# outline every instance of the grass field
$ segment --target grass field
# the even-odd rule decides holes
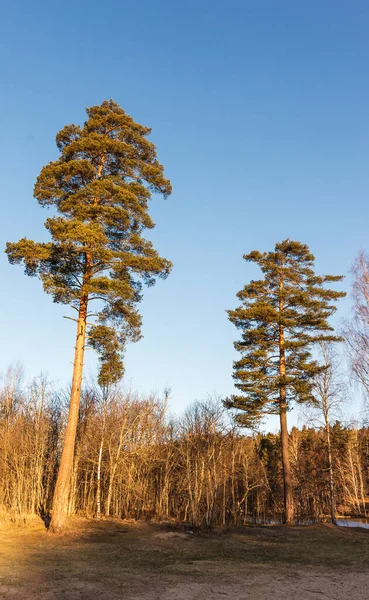
[[[75,519],[64,536],[56,536],[48,533],[39,525],[25,529],[3,526],[0,530],[2,540],[0,548],[0,599],[35,600],[36,599],[101,600],[115,599],[182,600],[230,598],[234,600],[282,599],[287,600],[304,599],[367,600],[369,596],[369,531],[325,526],[293,527],[257,527],[241,528],[225,533],[199,534],[163,525],[109,521],[95,522]]]

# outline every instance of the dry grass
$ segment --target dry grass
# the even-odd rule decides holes
[[[365,530],[342,529],[326,526],[240,528],[229,533],[194,534],[162,525],[106,521],[100,523],[74,520],[67,534],[60,536],[48,534],[40,523],[26,529],[10,527],[1,529],[2,543],[0,549],[0,598],[26,600],[36,599],[103,600],[123,598],[162,599],[178,598],[186,600],[229,596],[236,600],[266,598],[304,598],[367,599],[369,595],[369,532]]]

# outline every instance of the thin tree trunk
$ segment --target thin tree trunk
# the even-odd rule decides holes
[[[75,510],[77,490],[78,473],[79,465],[79,450],[77,444],[77,450],[75,453],[72,472],[70,489],[68,505],[68,510],[67,515],[68,517],[74,514]]]
[[[355,427],[354,431],[355,435],[355,449],[357,468],[358,477],[359,481],[360,491],[363,515],[366,516],[366,508],[365,497],[363,477],[362,472],[362,468],[359,450],[358,431]]]
[[[105,509],[105,516],[110,516],[110,510],[111,502],[113,491],[113,486],[116,472],[124,439],[124,429],[127,423],[127,416],[123,420],[120,430],[119,439],[119,443],[115,455],[113,462],[111,459],[111,452],[109,452],[110,456],[110,462],[109,479],[107,499]]]
[[[100,521],[101,515],[101,470],[102,456],[103,450],[104,438],[102,437],[100,445],[98,462],[97,477],[97,495],[96,493],[97,508],[96,519]]]
[[[350,468],[352,485],[354,500],[353,504],[356,505],[357,511],[359,516],[361,513],[361,503],[360,505],[358,486],[357,477],[355,465],[353,460],[352,451],[352,441],[350,441],[348,446],[349,468]]]
[[[330,428],[329,422],[327,420],[326,425],[326,434],[327,438],[328,458],[329,467],[330,487],[330,500],[331,520],[333,524],[337,525],[336,512],[335,494],[334,483],[333,466],[331,445]]]
[[[82,378],[86,331],[88,296],[85,295],[81,297],[77,327],[75,353],[71,394],[68,420],[62,454],[57,479],[53,500],[52,517],[50,525],[50,530],[54,532],[59,532],[63,529],[67,517],[68,503],[71,475],[74,455],[76,434],[78,421],[80,401]]]

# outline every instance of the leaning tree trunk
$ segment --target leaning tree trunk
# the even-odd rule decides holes
[[[63,448],[54,495],[52,509],[52,517],[50,525],[50,530],[54,532],[60,532],[64,527],[67,516],[71,475],[73,464],[76,436],[79,412],[82,378],[84,354],[86,334],[86,328],[88,296],[86,295],[81,297],[77,326],[75,353],[72,384],[68,419]]]

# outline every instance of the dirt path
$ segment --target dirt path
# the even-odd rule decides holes
[[[219,600],[227,598],[234,600],[317,600],[321,599],[342,600],[368,600],[369,596],[368,573],[358,573],[346,575],[331,572],[323,574],[309,573],[294,570],[291,574],[280,572],[266,572],[250,573],[236,583],[224,584],[220,582],[198,584],[194,583],[182,583],[167,588],[159,593],[147,591],[140,596],[136,596],[137,600]]]
[[[164,526],[107,522],[99,523],[75,522],[72,530],[66,536],[52,536],[39,527],[33,530],[7,529],[0,530],[2,541],[0,548],[0,600],[132,600],[211,600],[227,598],[234,600],[324,600],[369,600],[369,532],[340,530],[326,527],[284,528],[245,528],[226,534],[199,535],[171,530]]]

